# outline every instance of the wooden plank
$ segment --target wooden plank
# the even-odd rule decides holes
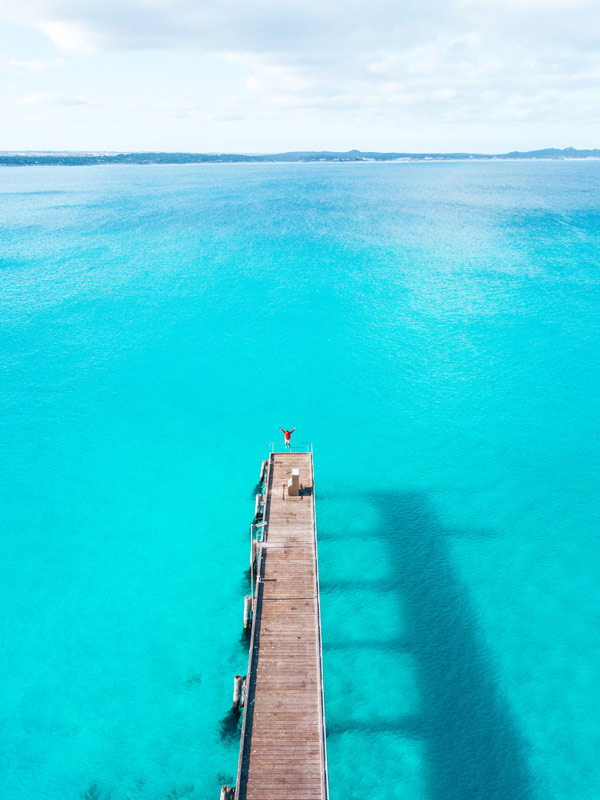
[[[267,481],[264,514],[266,529],[264,545],[260,549],[257,571],[259,578],[250,650],[248,687],[236,789],[236,800],[328,800],[328,794],[322,686],[322,661],[312,453],[272,453],[263,473]],[[302,492],[299,497],[288,497],[287,484],[293,468],[299,469]]]

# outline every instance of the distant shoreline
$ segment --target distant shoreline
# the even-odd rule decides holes
[[[572,160],[600,160],[600,149],[587,150],[546,148],[541,150],[525,151],[514,151],[502,154],[458,153],[384,153],[353,150],[345,152],[329,151],[296,151],[274,154],[184,153],[148,152],[106,152],[94,151],[76,152],[8,151],[0,152],[0,166],[86,166],[108,164],[139,165],[162,164],[205,164],[246,163],[250,164],[299,163],[420,163],[463,161]]]

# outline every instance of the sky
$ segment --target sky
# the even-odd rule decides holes
[[[600,147],[600,0],[347,0],[343,3],[321,0],[0,0],[0,150],[150,150],[200,152],[277,152],[289,150],[352,149],[405,152],[504,152],[553,146]]]

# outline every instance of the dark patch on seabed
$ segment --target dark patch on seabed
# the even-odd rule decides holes
[[[165,800],[183,800],[189,796],[193,792],[195,788],[193,784],[184,784],[186,785],[176,786],[172,788],[168,793]]]
[[[390,730],[424,741],[426,754],[425,775],[429,800],[519,800],[535,796],[526,760],[527,745],[519,731],[507,702],[496,685],[489,655],[470,602],[467,588],[456,573],[449,553],[449,540],[454,537],[484,535],[489,533],[445,529],[431,509],[427,496],[419,493],[390,492],[367,496],[377,507],[379,520],[378,527],[368,534],[385,542],[389,548],[395,578],[388,590],[397,592],[405,621],[405,631],[397,641],[398,649],[412,655],[422,710],[418,714],[389,725],[339,725],[329,733],[358,728],[367,732]]]
[[[247,652],[249,647],[251,636],[251,628],[250,627],[246,628],[242,628],[242,633],[241,633],[239,641],[245,652]]]
[[[239,709],[235,709],[231,708],[220,722],[220,730],[221,740],[229,744],[239,741],[241,733],[240,722],[241,714]]]
[[[110,791],[105,789],[101,788],[99,784],[93,781],[88,788],[81,795],[81,800],[109,800],[111,793]]]
[[[183,683],[184,687],[187,689],[195,688],[202,684],[202,673],[193,674],[188,677]]]
[[[241,592],[245,595],[250,593],[251,572],[249,567],[248,569],[244,571],[240,580],[240,588]]]

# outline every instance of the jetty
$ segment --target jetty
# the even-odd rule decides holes
[[[224,786],[220,796],[224,800],[328,800],[328,789],[317,544],[312,446],[308,445],[299,453],[297,444],[291,451],[271,444],[272,453],[262,465],[254,519],[250,528],[250,550],[251,592],[244,601],[244,627],[250,630],[249,657],[247,675],[234,677],[234,706],[243,707],[240,749],[235,787]]]

